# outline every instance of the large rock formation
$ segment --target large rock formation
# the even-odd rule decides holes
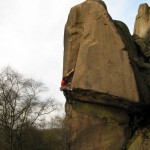
[[[150,10],[149,6],[145,3],[146,4],[141,4],[139,7],[138,13],[136,17],[135,25],[134,30],[134,34],[138,35],[139,37],[143,38],[148,45],[149,47],[150,45]]]
[[[122,107],[127,107],[131,104],[141,102],[141,100],[146,101],[150,96],[147,91],[147,88],[141,78],[140,80],[138,71],[134,62],[129,59],[129,55],[131,55],[130,58],[133,59],[133,53],[135,53],[135,49],[134,44],[131,40],[131,36],[126,26],[122,23],[117,21],[113,21],[107,11],[105,4],[101,1],[92,0],[88,0],[83,3],[72,8],[69,15],[65,30],[64,70],[64,75],[68,73],[71,69],[75,69],[74,75],[72,81],[71,88],[74,89],[74,98],[87,101],[93,100],[93,94],[90,93],[98,94],[98,98],[94,100],[95,102],[114,105],[122,105]],[[77,94],[80,89],[80,94],[85,92],[90,96],[86,99],[80,99]],[[142,92],[138,93],[138,88],[146,89]],[[136,72],[137,77],[135,80],[135,76],[134,72]],[[133,70],[131,64],[134,65],[134,71]],[[143,98],[139,98],[140,95]],[[138,84],[140,85],[137,89]],[[138,83],[136,82],[138,79]]]
[[[70,69],[75,68],[75,72],[73,77],[71,86],[74,90],[77,89],[93,91],[107,95],[111,95],[115,99],[119,98],[128,100],[132,102],[139,102],[139,96],[135,79],[133,71],[130,62],[126,46],[126,43],[124,43],[113,21],[108,13],[106,8],[104,4],[96,1],[91,0],[87,0],[87,1],[79,5],[72,8],[66,26],[65,38],[66,42],[65,44],[64,67],[64,73],[69,71]]]
[[[137,62],[138,65],[141,73],[143,77],[149,88],[150,88],[150,7],[146,4],[141,4],[139,7],[138,13],[136,17],[135,25],[134,30],[134,36],[133,36],[137,47],[138,57],[139,55],[139,60]]]
[[[150,7],[146,4],[142,4],[139,6],[138,15],[137,13],[134,29],[134,33],[133,38],[135,42],[137,53],[138,51],[138,60],[136,60],[137,65],[142,76],[145,82],[150,89]],[[136,130],[128,144],[128,150],[149,150],[150,148],[150,121],[149,117],[150,113],[150,107],[148,106],[147,105],[147,109],[145,105],[145,107],[146,111],[143,111],[145,115],[141,116],[141,120],[136,129]],[[138,119],[140,120],[139,116]]]
[[[139,124],[143,121],[144,123],[148,121],[143,120],[148,113],[150,101],[150,74],[149,67],[150,69],[149,60],[149,35],[147,33],[149,26],[146,19],[150,18],[148,5],[145,4],[140,6],[138,16],[135,24],[134,37],[131,36],[127,27],[124,23],[112,19],[107,10],[107,8],[104,2],[100,0],[86,0],[86,1],[72,8],[69,15],[65,28],[64,47],[64,62],[63,75],[65,78],[66,85],[62,88],[67,101],[66,108],[67,150],[124,150],[128,148],[131,150],[134,145],[132,138],[134,132],[139,126]],[[147,25],[145,29],[141,29],[143,22]],[[68,74],[73,68],[75,74],[71,73],[71,78]],[[145,19],[139,19],[141,15]]]

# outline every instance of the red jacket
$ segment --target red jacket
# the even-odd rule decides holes
[[[63,78],[61,82],[61,87],[65,86],[67,84],[65,80]]]

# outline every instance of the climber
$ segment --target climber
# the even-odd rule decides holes
[[[61,83],[61,87],[60,90],[63,91],[68,90],[72,90],[70,87],[71,84],[70,79],[71,79],[74,72],[74,69],[71,70],[71,71],[66,74],[68,75],[65,75],[62,79]]]

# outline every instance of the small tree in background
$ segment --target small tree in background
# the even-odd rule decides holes
[[[54,128],[60,129],[64,128],[65,124],[65,117],[63,116],[64,117],[57,115],[55,117],[51,118],[51,121],[47,124],[49,124],[49,128],[55,129]]]
[[[21,150],[22,148],[22,136],[24,132],[28,127],[33,125],[37,120],[39,118],[56,110],[58,105],[56,103],[54,99],[50,98],[46,99],[47,100],[43,99],[41,95],[45,90],[43,83],[34,81],[33,79],[27,79],[25,78],[20,74],[15,71],[12,68],[8,67],[4,69],[3,69],[1,73],[0,74],[0,126],[3,131],[5,134],[6,140],[8,144],[8,149],[11,150],[17,150],[17,149]]]

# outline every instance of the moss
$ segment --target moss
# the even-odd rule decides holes
[[[107,121],[114,122],[114,121],[116,122],[120,121],[125,120],[128,118],[127,114],[122,111],[119,109],[117,109],[101,105],[93,104],[89,103],[75,102],[74,101],[73,105],[72,105],[74,110],[80,113],[86,113],[84,114],[92,115],[96,117],[103,118],[107,118]]]

